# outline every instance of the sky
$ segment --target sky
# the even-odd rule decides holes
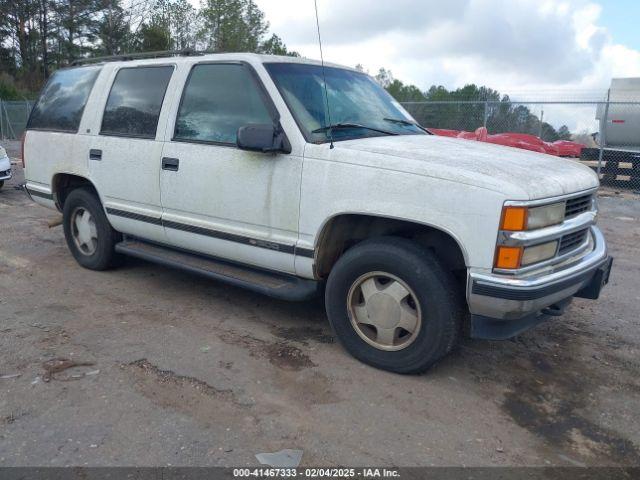
[[[603,7],[600,18],[601,24],[608,29],[614,41],[618,43],[624,44],[631,48],[640,49],[640,35],[638,32],[638,19],[640,16],[640,2],[637,0],[608,0],[600,2]]]
[[[640,17],[640,0],[400,0],[317,0],[325,60],[351,66],[361,64],[373,75],[382,67],[391,70],[395,78],[425,89],[434,84],[455,88],[470,83],[485,85],[506,93],[531,100],[560,99],[602,99],[612,77],[640,76],[640,35],[637,22]],[[319,58],[313,0],[255,0],[271,24],[271,30],[281,36],[288,47],[310,58]]]

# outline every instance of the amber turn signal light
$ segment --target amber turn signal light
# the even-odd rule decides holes
[[[512,231],[519,231],[526,230],[527,224],[527,207],[510,207],[508,206],[504,208],[501,225],[501,230]]]
[[[497,250],[495,265],[496,268],[507,269],[517,269],[520,267],[521,263],[523,248],[521,247],[513,247],[499,246]]]

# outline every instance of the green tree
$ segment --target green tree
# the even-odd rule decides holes
[[[96,50],[99,55],[113,55],[125,53],[131,47],[131,33],[128,22],[127,14],[122,5],[120,0],[103,0],[103,9],[102,16],[98,19],[96,28],[97,34],[100,44]]]
[[[166,45],[166,49],[178,50],[191,49],[195,49],[196,43],[196,35],[198,31],[199,18],[196,9],[186,0],[155,0],[152,6],[150,16],[151,20],[145,20],[142,25],[139,35],[153,36],[153,44],[157,46]],[[165,37],[168,36],[168,41]]]
[[[284,43],[280,37],[273,33],[271,37],[270,37],[261,44],[258,51],[265,54],[288,56],[299,57],[299,53],[294,51],[289,51]]]
[[[203,24],[199,36],[206,46],[207,49],[223,52],[238,51],[247,51],[246,45],[249,41],[245,35],[248,29],[244,23],[243,12],[244,14],[244,2],[240,0],[204,0],[200,12]]]
[[[23,1],[7,0],[0,0],[0,64],[2,68],[1,72],[13,75],[20,84],[29,88],[38,88],[48,72],[48,56],[46,35],[49,30],[48,26],[50,17],[48,0],[27,0]],[[42,64],[43,52],[46,63]],[[42,28],[44,28],[45,36],[43,36]]]
[[[566,125],[562,125],[557,132],[559,141],[560,140],[571,140],[573,136],[569,129]]]
[[[425,95],[419,88],[414,85],[406,85],[399,80],[395,79],[385,88],[398,102],[423,102],[427,100]]]
[[[389,87],[393,83],[394,79],[393,75],[391,71],[384,68],[380,68],[378,74],[375,75],[375,80],[385,89]]]
[[[0,71],[2,75],[2,93],[6,96],[38,91],[52,70],[67,65],[75,60],[94,55],[116,55],[138,51],[197,49],[210,49],[220,51],[239,51],[298,56],[296,52],[289,51],[281,38],[269,30],[269,24],[254,0],[202,0],[199,10],[193,7],[190,0],[0,0]]]
[[[188,0],[173,0],[168,6],[169,23],[171,32],[172,44],[172,48],[180,50],[187,49],[195,49],[199,18],[196,9],[190,4]]]
[[[171,49],[171,33],[167,24],[157,19],[153,19],[147,24],[143,24],[139,33],[140,51],[165,51]]]
[[[0,99],[5,100],[18,100],[24,97],[22,95],[15,85],[12,77],[5,73],[0,73]],[[0,116],[4,113],[0,112]]]
[[[571,138],[571,134],[566,125],[557,130],[547,122],[543,122],[525,105],[513,103],[508,96],[501,96],[500,92],[487,87],[470,84],[454,90],[449,90],[440,85],[433,85],[425,93],[413,85],[406,85],[401,81],[394,79],[390,71],[381,68],[376,78],[398,102],[418,102],[405,105],[418,122],[427,127],[472,131],[485,125],[490,133],[516,132],[538,135],[546,141]]]
[[[254,52],[258,52],[260,48],[262,41],[268,30],[269,24],[265,19],[264,14],[255,3],[253,0],[245,0],[243,7],[244,10],[243,15],[242,30],[244,30],[243,34],[245,37],[245,43],[243,47],[243,51]]]
[[[204,44],[207,49],[222,52],[254,52],[297,56],[297,52],[290,52],[280,38],[275,34],[265,39],[269,26],[262,12],[253,0],[203,0],[200,11],[201,26],[198,37],[199,41]]]
[[[53,0],[51,4],[57,35],[56,41],[57,59],[58,65],[70,63],[74,60],[88,55],[94,51],[99,29],[99,18],[104,5],[102,0]]]

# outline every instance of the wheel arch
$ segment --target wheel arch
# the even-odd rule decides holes
[[[334,215],[326,219],[319,230],[314,247],[315,257],[314,268],[316,276],[320,278],[327,278],[331,268],[342,254],[360,242],[373,237],[393,235],[411,239],[424,246],[433,249],[442,256],[452,270],[465,269],[469,264],[469,255],[459,238],[451,231],[438,225],[390,216],[367,213],[343,212]]]
[[[64,207],[64,203],[70,192],[77,188],[88,187],[99,197],[96,187],[89,179],[81,175],[64,172],[59,172],[54,175],[51,182],[53,199],[58,210],[62,211]]]

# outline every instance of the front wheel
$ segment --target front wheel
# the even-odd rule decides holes
[[[120,258],[114,251],[115,244],[121,240],[121,235],[113,229],[107,219],[101,204],[96,194],[87,188],[79,188],[71,192],[65,200],[63,211],[63,224],[65,236],[68,247],[75,259],[81,266],[93,270],[103,270],[113,267],[118,263]]]
[[[356,358],[375,367],[399,373],[418,373],[426,370],[449,352],[457,341],[463,316],[463,305],[453,275],[440,264],[432,252],[406,239],[390,237],[366,241],[347,251],[338,261],[330,273],[326,290],[326,304],[328,317],[336,335],[346,349]]]
[[[3,180],[1,181],[0,182],[0,188],[1,190],[4,185],[4,180]]]

